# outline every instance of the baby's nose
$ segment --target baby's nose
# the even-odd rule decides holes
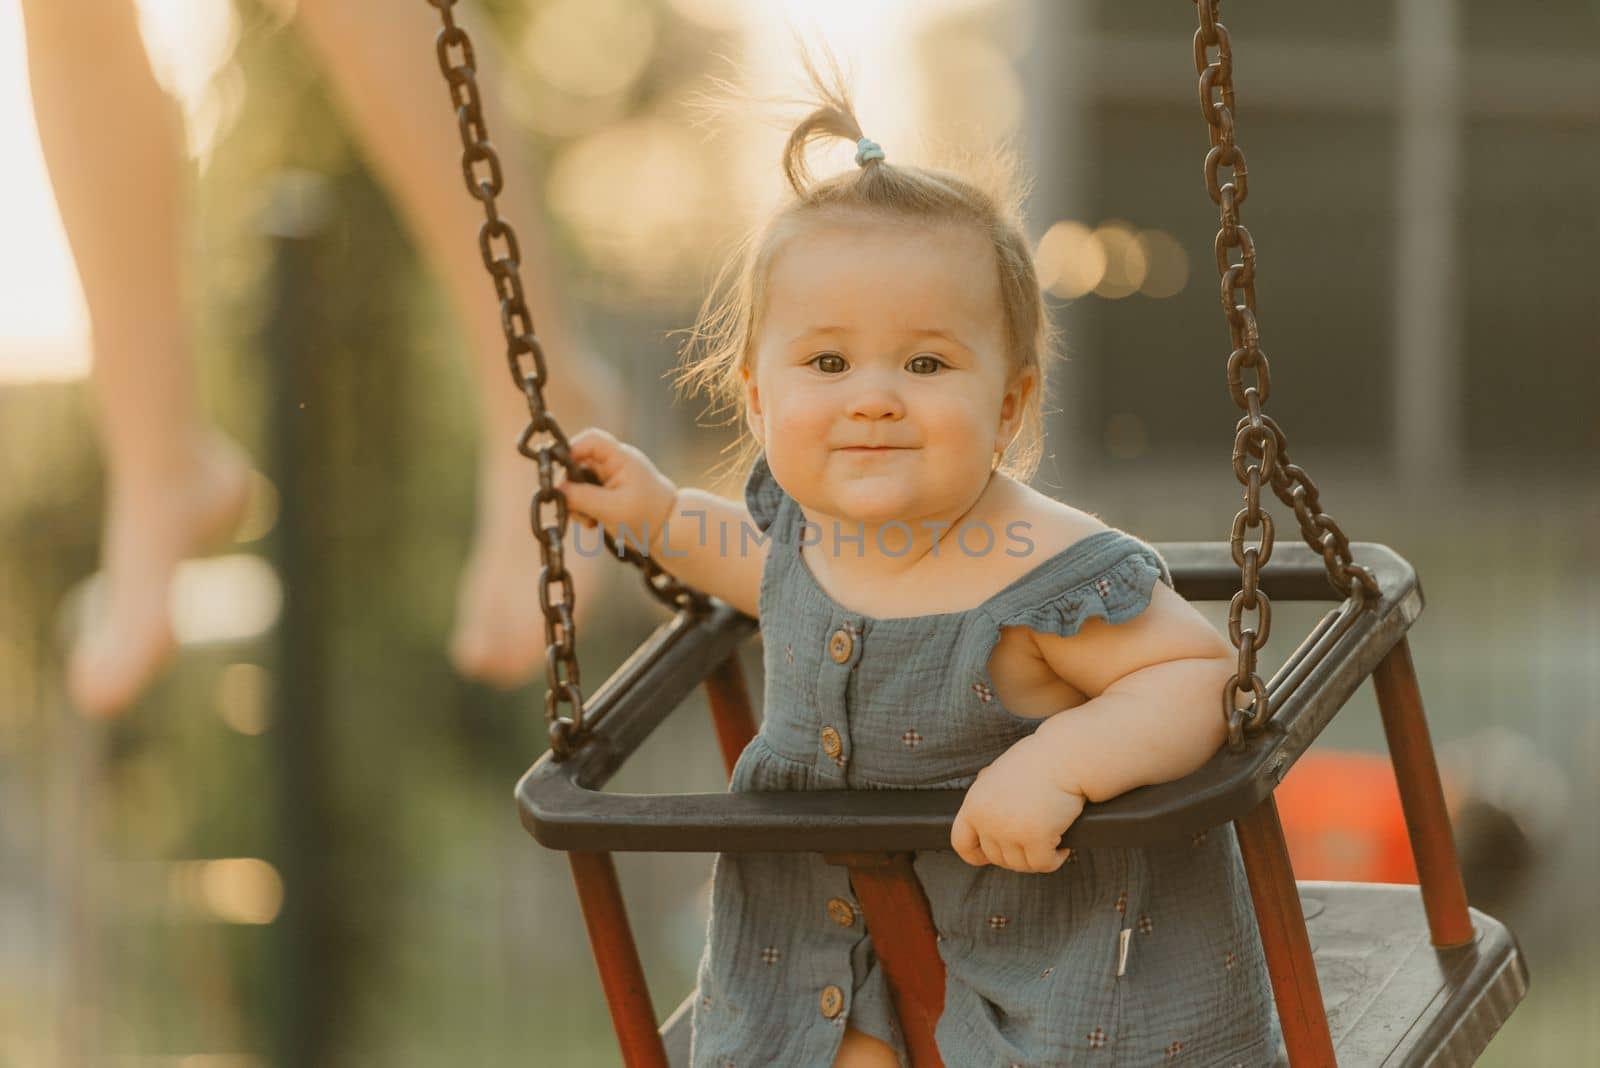
[[[903,414],[904,404],[899,391],[887,382],[879,381],[862,381],[851,397],[849,406],[851,414],[858,417],[881,418]]]

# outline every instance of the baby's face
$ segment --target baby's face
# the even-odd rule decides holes
[[[809,221],[784,243],[771,264],[756,345],[755,372],[745,372],[751,429],[763,444],[773,475],[809,513],[870,525],[889,521],[948,520],[967,511],[989,480],[995,449],[1008,444],[1019,423],[1032,375],[1010,384],[996,257],[985,235],[972,225],[918,225],[859,216]],[[870,444],[889,447],[879,451],[851,451]]]

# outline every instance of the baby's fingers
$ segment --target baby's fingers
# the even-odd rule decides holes
[[[1006,858],[1004,849],[999,839],[989,835],[980,834],[980,843],[982,851],[988,862],[1000,867],[1011,867]]]
[[[952,847],[963,860],[972,866],[982,866],[990,862],[982,850],[979,837],[971,822],[964,813],[958,813],[952,828],[951,841]]]
[[[626,461],[626,453],[621,442],[608,432],[598,427],[586,427],[569,439],[569,452],[576,465],[590,468],[604,480],[609,482],[622,468]]]
[[[1004,858],[1004,866],[1011,870],[1022,872],[1030,872],[1034,870],[1030,863],[1030,859],[1025,849],[1020,843],[1012,842],[1005,842],[998,844]]]
[[[1025,851],[1027,870],[1039,873],[1048,873],[1057,870],[1066,860],[1070,850],[1062,848],[1056,848],[1055,844],[1059,839],[1033,841],[1027,844]]]
[[[597,520],[609,520],[609,505],[614,499],[615,492],[603,486],[569,479],[562,487],[566,497],[569,515],[589,529],[594,529]]]

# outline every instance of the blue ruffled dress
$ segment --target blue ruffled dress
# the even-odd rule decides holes
[[[1240,854],[1232,827],[1220,827],[1168,848],[1078,849],[1054,874],[969,866],[952,851],[921,852],[912,862],[929,900],[947,976],[945,1005],[935,1036],[947,1068],[1098,1066],[1263,1066],[1273,1063],[1280,1035]],[[1121,624],[1147,608],[1155,582],[1172,583],[1166,564],[1151,546],[1115,528],[1091,535],[1047,559],[971,611],[883,620],[845,609],[824,592],[799,554],[800,506],[774,481],[763,454],[751,469],[744,493],[754,522],[773,539],[760,590],[766,718],[733,772],[730,790],[961,788],[1041,721],[1013,714],[1000,701],[986,665],[1004,626],[1025,626],[1044,633],[1071,635],[1091,616]],[[887,985],[845,870],[811,853],[722,854],[715,859],[711,917],[693,1017],[692,1068],[830,1068],[847,1024],[886,1041],[909,1064]]]

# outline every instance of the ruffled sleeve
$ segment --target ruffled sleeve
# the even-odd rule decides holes
[[[993,607],[992,614],[997,626],[1025,626],[1038,632],[1069,636],[1077,632],[1087,619],[1098,617],[1116,625],[1136,617],[1149,606],[1157,581],[1174,586],[1168,566],[1152,546],[1119,530],[1111,529],[1089,536],[1040,569],[1036,581],[1027,583]]]
[[[772,474],[763,451],[757,455],[746,481],[744,489],[745,501],[754,522],[761,531],[772,533],[775,538],[778,533],[772,529],[787,496]]]

